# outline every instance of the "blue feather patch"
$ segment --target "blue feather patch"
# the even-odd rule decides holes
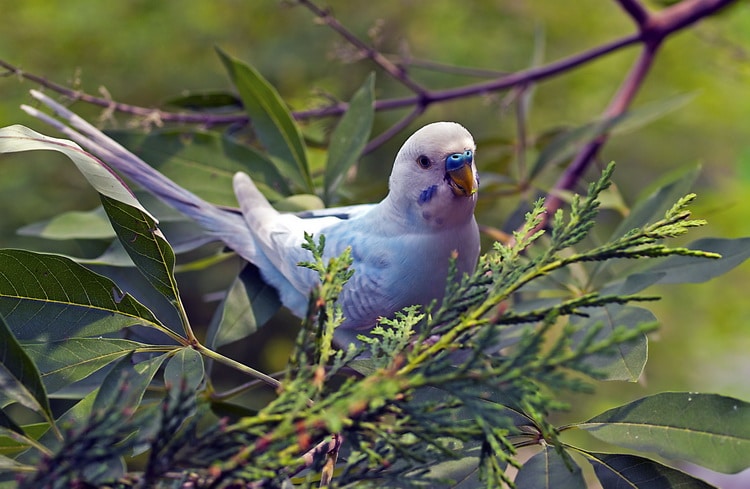
[[[437,191],[438,187],[437,185],[432,185],[421,192],[419,199],[419,204],[421,205],[426,203],[430,201],[433,197]]]

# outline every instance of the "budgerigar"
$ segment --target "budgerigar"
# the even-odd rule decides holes
[[[306,312],[309,294],[319,281],[316,273],[297,264],[310,259],[310,253],[302,248],[305,232],[325,237],[325,256],[338,256],[350,245],[355,273],[345,286],[339,301],[346,319],[337,331],[336,341],[343,344],[356,337],[357,332],[372,328],[380,317],[387,317],[409,305],[424,305],[443,298],[451,255],[455,253],[458,273],[470,273],[476,265],[480,248],[478,227],[473,214],[477,200],[478,178],[474,159],[475,145],[471,133],[455,122],[437,122],[424,126],[407,139],[397,154],[389,181],[389,193],[380,203],[329,209],[296,215],[277,212],[256,187],[248,174],[236,173],[233,187],[242,212],[215,206],[176,184],[79,117],[37,91],[32,94],[70,123],[76,130],[57,124],[58,128],[116,169],[192,219],[242,257],[258,267],[264,279],[277,290],[284,306],[301,318]]]

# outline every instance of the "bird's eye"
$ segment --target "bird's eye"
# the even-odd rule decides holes
[[[432,164],[432,162],[428,157],[424,155],[420,155],[417,159],[417,162],[421,168],[425,169],[429,168]]]

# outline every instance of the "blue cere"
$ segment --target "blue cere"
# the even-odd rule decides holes
[[[419,199],[419,204],[421,205],[426,203],[430,201],[433,197],[437,191],[438,187],[437,185],[432,185],[421,192]]]
[[[454,153],[447,157],[446,162],[446,171],[453,171],[458,169],[465,165],[471,165],[473,158],[473,151],[468,150],[462,153]]]

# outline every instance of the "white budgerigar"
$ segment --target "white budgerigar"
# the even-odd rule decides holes
[[[309,258],[309,253],[301,248],[304,232],[326,236],[326,255],[335,257],[351,245],[355,274],[345,288],[340,299],[346,321],[342,327],[346,329],[370,329],[381,316],[389,316],[409,305],[426,304],[443,297],[451,253],[457,252],[457,266],[460,273],[473,271],[479,252],[479,235],[474,213],[477,196],[478,181],[474,159],[475,145],[470,133],[458,123],[438,122],[422,127],[408,139],[397,154],[390,179],[388,195],[379,204],[349,207],[343,212],[331,209],[308,218],[276,212],[245,173],[237,173],[234,179],[234,189],[247,225],[254,238],[252,250],[245,249],[240,253],[259,267],[265,279],[279,291],[283,304],[298,316],[305,313],[310,290],[319,280],[312,271],[300,268],[296,264]]]
[[[305,232],[326,238],[325,256],[338,256],[350,245],[352,251],[354,275],[344,288],[340,301],[346,320],[337,332],[337,343],[349,342],[359,332],[372,328],[380,317],[387,317],[410,305],[426,305],[444,295],[451,254],[456,253],[458,273],[473,272],[479,253],[479,235],[474,213],[477,197],[478,179],[474,160],[475,144],[470,133],[456,122],[439,122],[426,125],[409,137],[397,154],[389,182],[389,193],[380,203],[296,214],[281,214],[273,208],[245,173],[237,173],[234,178],[234,189],[242,212],[213,205],[178,185],[76,115],[39,92],[32,91],[33,95],[70,123],[74,130],[50,119],[44,118],[113,167],[192,219],[242,257],[257,266],[265,280],[277,289],[283,305],[301,318],[306,312],[309,294],[319,279],[314,271],[298,266],[298,262],[310,260],[310,253],[301,247]]]

